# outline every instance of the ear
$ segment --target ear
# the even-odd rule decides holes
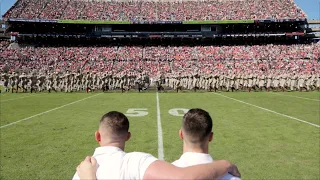
[[[125,141],[128,141],[131,137],[131,133],[129,131],[128,133]]]
[[[180,139],[183,139],[181,140],[185,139],[183,137],[183,133],[181,128],[179,131],[179,135]]]
[[[95,139],[99,144],[101,141],[101,135],[99,131],[96,131],[95,134]]]
[[[209,136],[209,142],[211,142],[213,138],[213,134],[214,135],[212,131]]]

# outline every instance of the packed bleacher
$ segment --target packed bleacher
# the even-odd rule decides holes
[[[0,41],[0,52],[2,52],[6,50],[6,48],[9,44],[9,42],[7,41]]]
[[[74,20],[78,19],[89,20],[103,20],[132,21],[180,21],[203,20],[239,20],[262,19],[301,18],[305,18],[306,14],[295,4],[293,0],[226,0],[190,1],[105,1],[101,0],[97,1],[93,0],[88,1],[76,0],[18,0],[15,4],[4,16],[4,18],[44,19],[67,19]]]
[[[12,71],[19,69],[20,71],[27,72],[34,70],[45,72],[76,72],[81,71],[112,72],[116,73],[123,72],[148,72],[152,77],[161,72],[167,73],[172,72],[176,73],[191,72],[195,71],[200,72],[211,72],[215,69],[233,70],[234,71],[241,70],[274,69],[291,70],[296,69],[311,70],[320,70],[320,65],[317,61],[320,56],[320,44],[300,44],[298,45],[272,45],[250,46],[181,46],[177,47],[165,46],[151,46],[147,47],[133,46],[92,47],[38,47],[2,48],[2,55],[0,61],[0,71],[3,71],[5,67]]]

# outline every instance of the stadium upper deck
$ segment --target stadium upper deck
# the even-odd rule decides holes
[[[185,1],[111,1],[93,0],[88,1],[74,0],[18,0],[14,5],[4,16],[4,18],[42,19],[79,20],[95,20],[118,21],[192,21],[196,20],[200,21],[211,20],[248,20],[265,19],[302,18],[306,18],[306,14],[295,4],[293,0],[233,0]]]

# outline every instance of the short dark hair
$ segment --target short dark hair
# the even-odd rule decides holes
[[[111,128],[109,129],[114,133],[118,134],[118,135],[123,133],[128,132],[129,128],[129,123],[128,119],[123,113],[116,111],[111,111],[102,116],[102,117],[100,121],[100,125],[101,125],[107,128]]]
[[[184,116],[182,122],[182,128],[185,134],[187,135],[188,139],[191,143],[196,143],[203,142],[209,135],[212,131],[212,120],[208,112],[202,109],[196,108],[192,109],[190,109]]]

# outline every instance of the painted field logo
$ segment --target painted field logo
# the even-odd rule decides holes
[[[129,109],[128,109],[125,115],[131,117],[139,117],[148,115],[147,108],[131,108]]]
[[[174,116],[184,116],[184,114],[186,114],[189,110],[190,109],[178,108],[174,108],[176,109],[171,109],[167,112],[170,114]]]
[[[140,117],[145,116],[149,114],[147,110],[149,109],[145,108],[130,108],[126,111],[125,115],[129,117]],[[171,109],[167,112],[170,114],[174,116],[185,116],[183,115],[189,111],[189,109],[181,108],[173,108],[175,109]]]

